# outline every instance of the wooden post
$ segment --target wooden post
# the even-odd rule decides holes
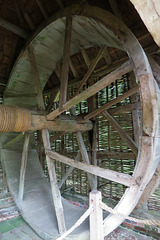
[[[19,185],[18,200],[19,204],[21,204],[23,199],[24,191],[24,187],[25,175],[27,163],[28,154],[29,144],[30,134],[28,133],[25,134],[24,147],[23,145],[22,159],[20,173]]]
[[[100,208],[99,203],[102,199],[101,192],[94,190],[90,193],[90,206],[93,205],[93,210],[90,215],[90,240],[104,240],[103,227],[103,210]]]
[[[63,207],[61,199],[61,195],[59,190],[58,188],[56,175],[54,161],[51,160],[49,156],[46,155],[46,159],[49,173],[51,188],[53,200],[55,208],[56,215],[58,224],[59,233],[62,234],[66,231],[64,215]],[[49,131],[45,129],[42,130],[42,136],[45,150],[46,149],[51,149],[49,137]]]

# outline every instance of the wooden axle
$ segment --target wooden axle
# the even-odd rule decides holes
[[[46,129],[56,131],[61,131],[66,132],[73,131],[71,132],[82,131],[87,131],[92,129],[92,122],[87,120],[88,121],[83,122],[80,119],[76,120],[76,117],[64,116],[60,116],[62,117],[52,121],[47,120],[45,116],[35,114],[30,112],[29,110],[13,106],[0,105],[0,132],[18,132],[33,131],[37,130]]]

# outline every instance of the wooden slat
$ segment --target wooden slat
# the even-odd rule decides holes
[[[32,70],[34,83],[35,83],[35,90],[37,94],[37,102],[38,108],[39,110],[43,110],[45,109],[43,97],[42,90],[41,86],[40,79],[37,66],[34,54],[34,50],[33,47],[29,46],[28,49],[29,54],[31,63]]]
[[[85,117],[84,115],[84,120],[87,120],[99,115],[100,114],[104,111],[108,109],[112,106],[118,103],[128,97],[134,94],[138,91],[139,87],[138,84],[137,86],[126,92],[122,95],[114,99],[109,102],[108,102],[101,107],[88,114]]]
[[[71,16],[67,16],[66,19],[66,24],[65,37],[64,44],[63,57],[62,70],[60,78],[61,85],[60,88],[60,96],[59,105],[60,109],[61,109],[63,105],[66,101],[67,97],[68,77],[69,72],[69,68],[70,50],[71,36],[72,22],[72,18]]]
[[[22,156],[21,166],[20,173],[19,185],[18,200],[19,204],[21,205],[23,198],[24,190],[24,186],[25,176],[27,163],[28,153],[29,145],[30,135],[31,134],[27,133],[26,132],[25,137],[23,149]]]
[[[136,147],[136,145],[132,138],[125,133],[125,132],[115,120],[106,110],[104,113],[103,111],[103,114],[108,120],[111,124],[117,131],[123,140],[125,141],[129,148],[131,148],[133,152],[135,155],[136,157],[138,153],[137,145]]]
[[[89,67],[87,72],[83,78],[79,86],[76,90],[73,96],[76,96],[80,91],[88,79],[92,73],[97,64],[106,50],[107,47],[105,46],[103,47],[101,47],[96,57],[92,63],[90,65],[90,67]]]
[[[132,180],[133,180],[132,176],[122,173],[117,172],[112,170],[106,169],[101,168],[97,166],[89,165],[85,163],[74,161],[74,160],[59,154],[50,150],[47,150],[46,148],[46,154],[49,158],[54,159],[61,162],[79,169],[84,170],[84,171],[98,176],[116,182],[124,185],[129,186],[132,184]]]
[[[102,89],[107,86],[111,83],[115,81],[116,79],[120,77],[124,74],[131,71],[133,67],[130,61],[127,61],[125,64],[121,65],[121,67],[109,74],[98,82],[93,85],[84,91],[68,101],[63,105],[63,109],[61,111],[59,108],[53,111],[45,117],[49,120],[53,120],[56,117],[60,115],[60,114],[73,106],[90,97],[101,90]]]
[[[58,224],[59,233],[61,234],[65,232],[66,230],[64,215],[63,206],[62,204],[60,191],[59,191],[57,183],[56,175],[54,161],[51,161],[50,157],[47,155],[46,154],[46,158],[48,169],[50,180],[52,195],[55,208],[56,215]],[[49,137],[49,133],[48,130],[44,129],[42,131],[42,136],[45,150],[46,149],[51,149]]]

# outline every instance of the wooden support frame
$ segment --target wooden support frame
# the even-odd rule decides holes
[[[104,113],[103,111],[103,114],[108,120],[111,124],[117,131],[121,137],[132,150],[135,155],[136,157],[138,153],[138,149],[135,143],[131,137],[125,133],[125,132],[115,120],[106,110]]]
[[[59,154],[53,151],[49,150],[46,149],[46,155],[50,158],[54,160],[54,159],[61,162],[79,169],[84,170],[84,171],[98,176],[109,180],[114,181],[118,183],[122,184],[126,186],[130,186],[133,182],[133,177],[129,175],[122,173],[121,173],[107,169],[103,169],[97,166],[89,165],[85,163],[79,162],[76,161],[72,159]]]
[[[72,17],[70,16],[66,16],[66,23],[65,38],[64,43],[63,58],[62,69],[60,79],[61,86],[60,87],[60,95],[59,104],[59,108],[62,109],[63,104],[66,102],[67,96],[68,81],[69,69],[70,50],[71,37],[72,21]]]
[[[62,204],[60,191],[59,191],[57,183],[56,175],[54,161],[51,161],[50,157],[47,155],[46,154],[46,158],[49,174],[51,186],[51,188],[53,200],[55,206],[55,210],[58,224],[59,233],[62,234],[66,231],[65,221],[64,216],[63,206]],[[42,130],[42,136],[45,150],[46,149],[51,149],[49,137],[49,131],[45,129]]]
[[[46,116],[47,120],[52,120],[58,116],[63,112],[75,105],[79,103],[85,99],[87,99],[93,95],[98,92],[102,89],[107,86],[111,83],[124,74],[131,71],[133,66],[132,65],[132,64],[129,59],[125,64],[120,65],[122,66],[120,67],[103,78],[98,82],[93,85],[81,93],[71,99],[64,104],[63,103],[63,108],[62,110],[59,108],[53,111]]]
[[[29,145],[30,135],[29,133],[25,133],[24,146],[23,145],[22,159],[20,173],[19,184],[18,199],[18,204],[21,205],[23,200],[24,190],[25,175],[27,163],[28,155]]]

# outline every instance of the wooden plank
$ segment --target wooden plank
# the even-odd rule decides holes
[[[60,88],[60,94],[59,107],[61,110],[63,105],[66,101],[67,97],[68,77],[69,73],[69,68],[70,50],[71,37],[72,23],[72,17],[70,16],[66,16],[66,21],[65,38],[64,42],[63,57],[62,70],[60,78],[61,85]]]
[[[35,90],[37,94],[37,102],[38,108],[39,110],[43,110],[45,109],[43,97],[41,85],[40,79],[37,66],[34,54],[34,50],[33,47],[29,46],[28,49],[29,54],[31,63],[32,70],[34,83],[35,83]]]
[[[131,71],[132,69],[132,63],[129,61],[128,60],[125,64],[121,65],[121,67],[109,74],[93,85],[81,93],[74,97],[68,101],[63,105],[63,110],[60,110],[59,108],[53,111],[45,117],[49,120],[51,120],[60,115],[60,114],[73,106],[90,97],[101,90],[107,86],[111,83],[115,81],[116,79],[120,77],[124,74]]]
[[[122,173],[107,169],[99,168],[101,167],[85,164],[87,163],[78,162],[72,159],[59,154],[50,150],[47,150],[46,148],[46,154],[49,158],[54,159],[61,162],[79,169],[84,170],[84,171],[98,176],[109,180],[114,181],[118,183],[122,184],[126,186],[130,186],[133,182],[131,181],[133,180],[132,176]]]
[[[115,120],[106,110],[104,113],[103,111],[103,114],[108,120],[117,131],[121,137],[126,143],[128,147],[132,149],[132,150],[136,157],[138,154],[138,149],[135,143],[132,138],[125,133],[125,132]]]
[[[24,192],[24,186],[25,176],[27,163],[28,153],[29,145],[30,135],[29,133],[25,133],[25,137],[23,149],[22,156],[21,166],[20,173],[19,186],[18,197],[18,201],[21,206],[23,198]]]
[[[51,161],[50,157],[47,155],[46,154],[46,159],[49,173],[51,188],[53,200],[55,206],[55,210],[58,224],[59,233],[62,234],[66,231],[66,229],[64,215],[63,207],[61,197],[60,191],[59,191],[57,183],[56,175],[54,161]],[[42,131],[42,136],[45,150],[46,149],[51,149],[49,137],[49,133],[48,130],[44,129]]]
[[[138,84],[137,86],[126,92],[122,95],[114,99],[109,102],[108,102],[101,107],[88,114],[85,117],[84,115],[84,120],[87,120],[97,116],[106,110],[107,110],[112,106],[118,103],[128,97],[134,94],[138,91],[139,87]]]
[[[97,240],[104,240],[103,227],[103,211],[101,207],[99,205],[100,201],[102,201],[102,197],[101,192],[97,191],[93,190],[95,191],[91,191],[89,195],[89,200],[90,206],[93,206],[93,210],[90,215],[90,239],[92,240],[96,239]]]
[[[75,78],[79,77],[78,73],[70,57],[69,61],[69,65],[74,77]]]
[[[29,38],[29,33],[27,32],[21,28],[15,25],[4,19],[0,17],[0,26],[19,36],[26,40],[27,39]]]
[[[80,91],[88,79],[92,73],[97,64],[106,50],[106,48],[108,47],[105,46],[101,47],[96,57],[92,63],[91,63],[89,68],[88,69],[87,73],[85,74],[80,84],[76,90],[73,96],[76,96]]]

